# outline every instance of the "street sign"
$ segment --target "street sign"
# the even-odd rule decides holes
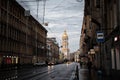
[[[97,32],[97,42],[104,42],[104,33],[102,32]]]

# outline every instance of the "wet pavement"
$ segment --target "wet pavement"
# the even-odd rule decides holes
[[[71,63],[69,64],[62,64],[50,66],[42,67],[35,67],[28,69],[24,68],[26,69],[14,70],[9,70],[2,72],[0,72],[0,80],[120,80],[116,78],[116,79],[111,76],[102,76],[97,73],[97,71],[93,70],[92,69],[90,74],[86,66],[84,64],[81,68],[79,64],[80,63]]]
[[[75,68],[77,64],[75,63],[72,63],[68,64],[63,64],[55,65],[40,67],[23,68],[21,69],[5,70],[0,71],[0,80],[73,80],[75,76],[72,74],[75,74]],[[71,77],[72,76],[74,77]]]
[[[116,76],[106,76],[105,74],[105,76],[98,74],[98,72],[92,69],[90,74],[86,66],[80,67],[79,63],[78,65],[79,73],[79,80],[120,80],[120,79],[115,77]]]

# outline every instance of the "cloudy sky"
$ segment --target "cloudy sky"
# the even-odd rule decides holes
[[[42,25],[43,21],[43,19],[44,17],[44,22],[47,22],[48,24],[48,26],[44,26],[48,31],[48,37],[56,37],[57,41],[59,44],[60,47],[61,45],[61,41],[62,35],[64,31],[65,30],[66,30],[69,38],[69,46],[70,52],[73,52],[79,49],[79,43],[81,30],[83,18],[84,8],[84,0],[82,0],[82,3],[81,0],[46,0],[45,6],[44,5],[44,0],[17,0],[26,10],[30,10],[32,16],[33,15]],[[43,13],[44,11],[45,10],[45,16],[43,17],[44,13]],[[45,9],[44,8],[45,7]]]

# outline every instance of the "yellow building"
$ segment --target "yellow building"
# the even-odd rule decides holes
[[[64,53],[64,59],[69,59],[70,55],[69,57],[69,53],[68,42],[68,36],[66,30],[65,30],[62,36],[62,50],[61,48],[63,55]]]

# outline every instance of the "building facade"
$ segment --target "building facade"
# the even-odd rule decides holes
[[[107,1],[103,0],[103,6],[104,4],[103,11],[104,9],[103,15],[104,13],[103,18],[103,25],[105,29],[104,30],[105,38],[105,42],[101,45],[103,45],[104,49],[102,48],[103,53],[104,51],[104,56],[103,56],[105,61],[107,62],[104,63],[103,61],[103,65],[107,64],[106,63],[109,64],[105,66],[106,72],[108,74],[117,76],[115,75],[118,75],[119,77],[120,73],[120,22],[119,24],[120,20],[119,14],[120,10],[119,11],[120,7],[120,1],[118,0],[112,0],[108,1],[108,0]]]
[[[46,42],[47,30],[36,20],[28,13],[29,14],[25,15],[26,11],[23,7],[18,4],[15,0],[0,0],[0,65],[24,64],[31,64],[37,62],[39,62],[41,60],[45,60],[46,56]]]
[[[52,37],[54,38],[47,38],[47,58],[48,64],[50,62],[57,63],[59,60],[59,46],[57,42],[56,43],[56,38]]]
[[[82,28],[82,34],[81,38],[82,43],[80,45],[81,47],[79,48],[83,50],[83,52],[87,51],[88,55],[91,59],[96,67],[99,68],[101,67],[102,68],[105,70],[105,74],[108,75],[120,75],[120,23],[119,25],[120,21],[120,1],[118,0],[95,0],[89,1],[91,0],[85,0],[85,6],[84,19],[83,24],[85,28]],[[85,42],[87,47],[86,51],[82,48],[82,45],[84,45]],[[100,37],[99,39],[98,33],[102,33],[102,40]],[[85,37],[82,37],[84,34],[85,35]],[[83,35],[83,31],[84,33]]]

